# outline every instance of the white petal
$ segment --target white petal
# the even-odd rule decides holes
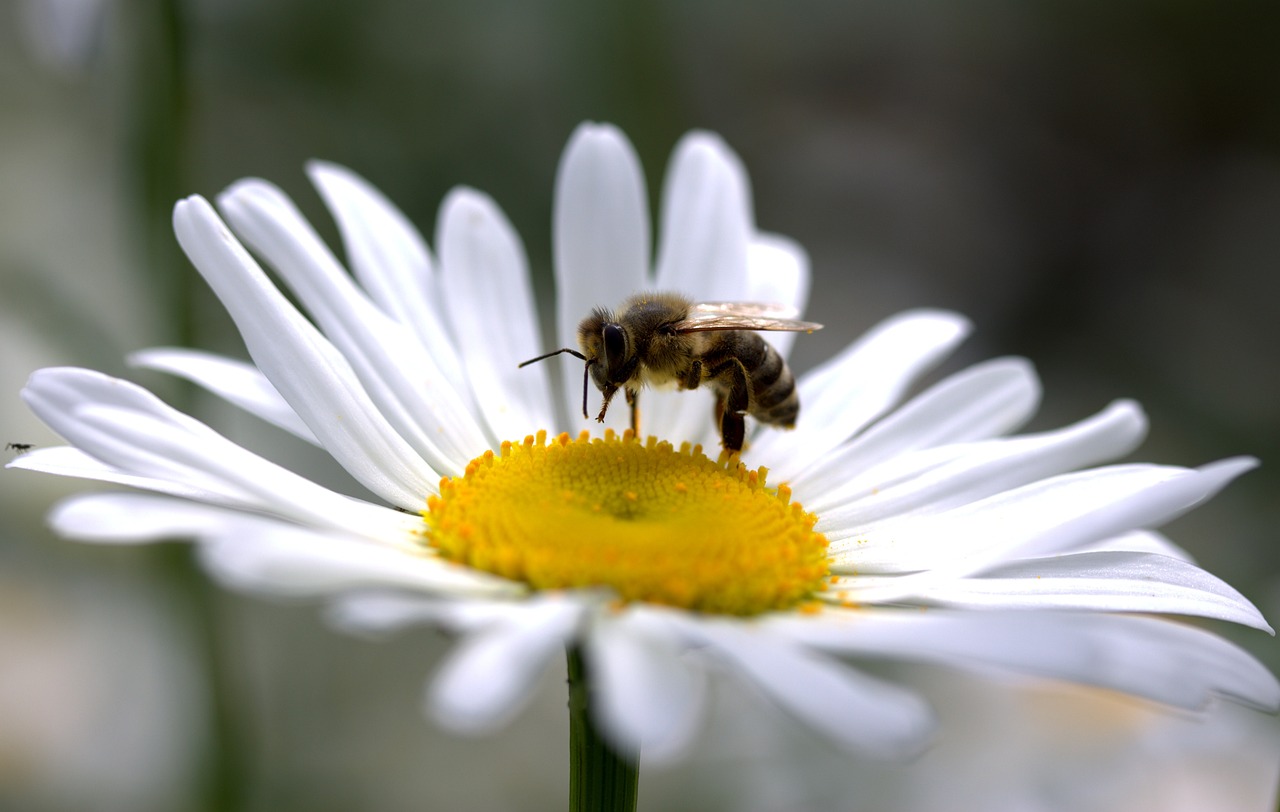
[[[129,365],[170,373],[195,383],[244,410],[313,444],[319,444],[315,436],[258,368],[249,363],[197,350],[182,348],[154,348],[133,353],[127,358]]]
[[[254,362],[320,440],[325,449],[359,481],[389,501],[407,508],[419,504],[424,494],[435,492],[439,477],[390,426],[359,383],[346,359],[284,298],[202,198],[194,197],[178,202],[174,211],[174,227],[180,244],[235,320]]]
[[[773,303],[793,308],[796,313],[803,313],[807,305],[810,287],[810,265],[808,255],[800,245],[789,238],[773,234],[757,233],[751,242],[748,252],[748,282],[745,300],[754,302]],[[784,358],[789,357],[791,347],[799,335],[795,333],[779,332],[769,334],[768,340]]]
[[[1128,552],[1149,553],[1171,557],[1189,563],[1195,563],[1193,556],[1162,534],[1152,530],[1140,530],[1122,534],[1077,548],[1077,552]]]
[[[934,729],[933,715],[926,703],[914,694],[867,675],[851,667],[819,656],[766,629],[737,628],[729,624],[703,624],[702,632],[717,653],[760,688],[771,700],[806,724],[840,744],[864,754],[890,759],[913,755],[923,748]]]
[[[420,233],[404,215],[372,185],[348,169],[328,162],[314,161],[307,165],[308,173],[334,216],[341,233],[352,271],[373,300],[387,313],[414,333],[454,390],[462,392],[467,390],[465,375],[446,327],[445,315],[434,276],[430,253]]]
[[[755,230],[748,181],[740,160],[716,134],[694,131],[681,138],[672,157],[662,189],[662,227],[659,232],[657,272],[653,286],[661,291],[677,291],[696,301],[751,301],[749,254]],[[719,439],[712,423],[712,397],[709,393],[648,391],[641,406],[641,432],[651,432],[676,444],[686,441],[697,443]]]
[[[932,604],[974,609],[1081,609],[1103,611],[1185,614],[1230,621],[1273,632],[1257,608],[1235,589],[1195,565],[1161,555],[1120,552],[1091,552],[1028,560],[1002,566],[979,576],[937,583],[912,598]]]
[[[917,574],[866,581],[855,597],[858,601],[884,602],[925,589],[926,585],[982,571],[1010,559],[1034,557],[1066,552],[1136,529],[1161,525],[1210,497],[1235,477],[1257,464],[1251,459],[1234,459],[1194,469],[1146,465],[1113,466],[1059,476],[942,513],[892,519],[853,537],[854,542],[831,554],[834,569],[854,560],[884,572],[929,568]]]
[[[596,307],[613,307],[631,293],[648,287],[650,228],[644,180],[638,158],[624,135],[612,125],[583,124],[575,131],[566,148],[557,173],[554,206],[553,246],[557,299],[557,346],[577,348],[576,325]],[[571,427],[582,425],[578,417],[581,407],[581,364],[561,362],[564,373],[563,397]],[[625,408],[612,410],[606,425],[620,429],[629,425]]]
[[[594,709],[604,732],[615,746],[627,753],[642,753],[646,764],[669,763],[687,752],[701,720],[706,688],[704,674],[681,659],[677,636],[659,612],[634,608],[620,615],[601,617],[585,641],[588,666],[597,698]]]
[[[826,494],[843,483],[883,462],[901,459],[905,454],[946,444],[974,441],[997,436],[1020,427],[1033,415],[1040,401],[1041,387],[1031,363],[1019,358],[1005,358],[974,365],[950,376],[915,397],[830,454],[816,465],[795,475],[792,485],[797,493],[815,494],[806,498],[806,505],[814,505],[818,496],[825,503],[829,501]]]
[[[1201,709],[1217,695],[1265,709],[1280,708],[1280,684],[1259,661],[1227,640],[1205,630],[1158,618],[1079,612],[975,612],[942,610],[830,610],[806,617],[784,616],[761,622],[768,631],[842,655],[899,658],[1058,679],[1119,690],[1183,708]]]
[[[238,506],[236,501],[213,491],[169,479],[140,476],[123,472],[92,457],[79,449],[68,446],[34,449],[7,463],[5,467],[112,483],[217,505]]]
[[[259,180],[242,180],[219,196],[219,205],[236,231],[277,270],[349,363],[383,417],[437,473],[460,474],[467,461],[489,445],[464,396],[453,390],[433,359],[409,331],[370,302],[289,199],[278,188]]]
[[[256,593],[290,597],[320,596],[364,588],[409,589],[431,594],[476,597],[521,594],[522,586],[445,562],[426,550],[404,529],[373,541],[289,524],[265,517],[162,497],[130,493],[101,493],[74,497],[58,505],[49,518],[55,530],[76,540],[104,543],[145,543],[179,538],[199,541],[199,557],[212,576],[228,587]]]
[[[198,421],[168,406],[149,392],[134,384],[90,371],[70,368],[54,368],[36,371],[21,395],[38,417],[59,434],[108,467],[101,477],[88,470],[87,475],[112,481],[111,470],[140,478],[141,482],[125,482],[147,488],[146,480],[171,481],[175,487],[157,489],[201,499],[214,494],[208,501],[275,515],[319,527],[339,527],[360,534],[380,532],[394,511],[337,494],[260,457],[234,443]],[[62,455],[60,462],[76,465],[75,459]]]
[[[841,538],[897,515],[918,515],[959,506],[1058,474],[1120,457],[1135,449],[1146,435],[1146,418],[1135,402],[1119,401],[1097,415],[1060,430],[1014,438],[971,444],[964,454],[908,480],[889,484],[880,480],[877,469],[855,477],[819,498],[809,500],[808,507],[822,515],[821,532],[831,532],[830,539]]]
[[[748,295],[748,249],[754,230],[747,176],[737,156],[714,133],[692,132],[683,137],[675,149],[663,189],[660,238],[656,272],[656,289],[680,292],[696,301],[744,301]]]
[[[346,632],[368,636],[385,636],[413,626],[426,625],[442,628],[455,633],[469,633],[512,622],[525,610],[525,602],[521,600],[489,600],[472,597],[465,601],[433,598],[396,592],[357,592],[340,596],[330,606],[327,615],[330,622]]]
[[[523,248],[513,228],[490,198],[471,189],[454,189],[441,206],[437,244],[441,260],[440,279],[450,319],[475,402],[479,404],[493,441],[517,441],[537,431],[554,429],[555,420],[546,364],[536,364],[520,369],[519,364],[535,355],[540,342],[535,306]]]
[[[59,534],[77,541],[110,544],[143,544],[164,541],[183,541],[215,532],[226,525],[228,513],[185,500],[125,492],[87,494],[69,498],[56,505],[48,516],[49,525]]]
[[[523,605],[524,611],[507,622],[470,635],[451,651],[429,688],[428,705],[435,719],[451,730],[470,733],[488,732],[501,727],[514,717],[527,701],[539,675],[555,655],[562,653],[568,640],[576,634],[583,606],[576,602],[553,596],[545,599],[532,599]]]
[[[654,435],[677,446],[684,442],[701,445],[706,449],[712,449],[708,454],[714,458],[720,443],[719,427],[714,422],[714,395],[708,387],[702,387],[694,391],[646,389],[642,390],[639,401],[641,435]],[[611,415],[614,408],[624,415],[629,412],[623,403],[617,407],[611,407]]]
[[[299,527],[262,522],[228,526],[222,534],[204,539],[198,550],[203,566],[226,587],[252,592],[290,597],[324,596],[369,588],[403,589],[460,597],[518,595],[522,586],[445,561],[423,549],[412,553],[346,537],[321,534]]]
[[[797,384],[802,408],[794,431],[761,433],[751,453],[765,461],[778,479],[791,479],[894,405],[917,377],[947,355],[968,332],[969,322],[954,313],[921,310],[904,313],[883,322],[835,358],[803,376]]]

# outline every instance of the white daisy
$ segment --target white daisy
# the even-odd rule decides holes
[[[429,688],[429,706],[440,723],[468,732],[496,728],[520,709],[539,671],[566,649],[583,652],[601,729],[620,750],[660,760],[681,753],[696,730],[709,672],[743,679],[792,715],[853,750],[889,756],[913,752],[928,740],[933,718],[923,698],[858,669],[856,661],[895,658],[1104,686],[1182,708],[1199,708],[1219,697],[1267,709],[1280,705],[1280,685],[1252,656],[1207,630],[1156,615],[1199,616],[1271,630],[1254,605],[1152,529],[1200,503],[1256,463],[1236,458],[1193,469],[1145,464],[1095,466],[1133,450],[1147,429],[1140,407],[1125,400],[1058,432],[1015,435],[1038,405],[1039,385],[1027,361],[1002,358],[961,371],[908,398],[916,382],[966,336],[969,323],[953,313],[920,310],[893,317],[798,382],[802,410],[796,430],[755,429],[744,458],[760,470],[706,460],[689,442],[715,446],[710,401],[701,391],[645,396],[645,428],[665,442],[581,435],[581,367],[564,355],[564,386],[553,386],[550,363],[516,368],[542,350],[522,243],[495,203],[475,190],[456,189],[441,206],[433,256],[407,219],[365,182],[341,167],[317,162],[308,169],[342,232],[350,275],[280,190],[261,180],[242,180],[211,205],[199,196],[178,203],[173,220],[180,244],[238,323],[253,364],[172,348],[138,353],[135,364],[184,376],[291,433],[321,446],[370,493],[367,501],[340,495],[255,454],[128,382],[83,369],[41,369],[22,393],[32,410],[71,445],[23,454],[12,466],[127,485],[137,490],[82,495],[56,507],[51,524],[70,538],[111,543],[193,538],[210,573],[233,588],[334,599],[334,617],[345,627],[374,633],[429,622],[462,636]],[[554,224],[558,346],[574,346],[574,325],[591,309],[644,289],[678,290],[696,299],[766,301],[801,307],[807,295],[807,259],[793,242],[755,230],[745,172],[717,137],[693,133],[678,145],[664,188],[657,258],[653,262],[641,167],[629,143],[611,126],[583,125],[572,138],[558,173]],[[304,316],[259,267],[246,245],[269,264],[309,315]],[[790,336],[770,337],[785,354]]]

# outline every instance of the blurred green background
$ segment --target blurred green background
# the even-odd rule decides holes
[[[330,238],[336,233],[301,171],[308,158],[345,163],[381,188],[432,239],[437,204],[455,183],[493,194],[524,239],[544,306],[549,306],[551,189],[561,147],[580,120],[613,121],[635,142],[655,201],[671,146],[691,127],[719,131],[751,171],[759,227],[795,237],[811,255],[815,290],[808,315],[828,328],[797,346],[794,365],[805,370],[893,311],[928,304],[973,316],[977,331],[948,369],[997,354],[1027,355],[1037,363],[1047,395],[1034,429],[1076,421],[1123,395],[1145,404],[1153,433],[1136,458],[1191,465],[1246,452],[1264,465],[1168,531],[1206,566],[1280,618],[1280,498],[1280,62],[1280,5],[1273,2],[836,2],[478,2],[452,3],[205,0],[14,0],[0,5],[0,415],[4,442],[56,444],[16,396],[34,368],[73,363],[139,379],[222,430],[287,463],[321,469],[321,456],[171,382],[125,369],[126,352],[177,342],[243,354],[228,319],[177,251],[167,224],[173,200],[256,174],[282,185]],[[43,810],[249,810],[560,809],[567,793],[562,672],[548,673],[529,710],[508,730],[482,740],[451,738],[418,714],[422,683],[446,645],[428,630],[379,645],[331,633],[315,609],[221,594],[194,571],[185,547],[127,550],[82,547],[52,538],[42,522],[49,505],[81,485],[9,470],[0,484],[0,808]],[[727,727],[752,702],[721,695],[706,743],[689,763],[642,777],[642,809],[888,809],[866,776],[796,732]],[[1275,643],[1265,634],[1214,626],[1280,671]],[[749,781],[761,759],[772,761],[776,802]]]

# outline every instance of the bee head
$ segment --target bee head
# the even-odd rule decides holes
[[[598,308],[578,325],[578,340],[582,352],[565,347],[522,362],[518,366],[523,367],[567,352],[585,362],[583,386],[583,415],[587,416],[588,381],[593,381],[605,398],[597,420],[603,422],[609,403],[614,394],[629,381],[640,362],[632,349],[629,334],[609,310]]]
[[[588,361],[588,373],[598,389],[608,394],[627,383],[634,373],[638,362],[632,349],[630,336],[625,327],[616,321],[612,313],[603,309],[598,309],[580,323],[578,331],[579,343]]]

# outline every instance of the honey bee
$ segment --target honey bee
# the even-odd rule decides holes
[[[691,390],[706,384],[715,394],[715,414],[724,448],[732,453],[743,449],[746,414],[764,423],[789,428],[795,425],[800,406],[793,375],[778,352],[756,331],[814,332],[823,325],[790,319],[791,311],[775,306],[751,303],[695,303],[680,294],[663,292],[632,295],[616,312],[598,306],[578,326],[578,342],[582,352],[566,347],[521,363],[520,368],[565,352],[585,361],[583,389],[583,417],[587,418],[588,381],[594,382],[604,399],[596,421],[603,422],[612,398],[621,389],[631,410],[631,428],[638,433],[638,391],[646,385]]]

